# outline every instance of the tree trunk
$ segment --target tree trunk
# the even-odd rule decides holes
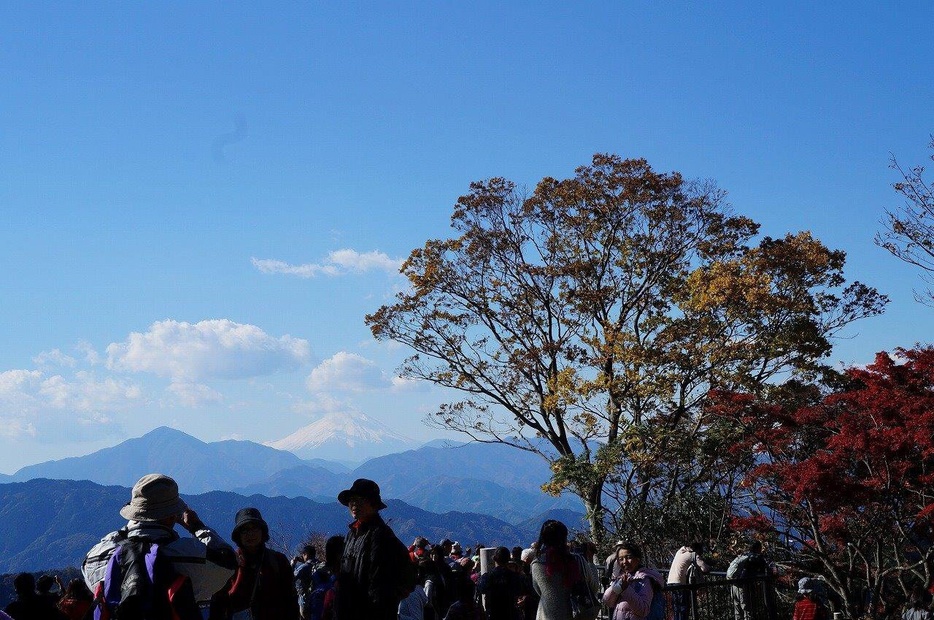
[[[602,500],[604,483],[602,480],[584,489],[579,494],[583,500],[587,513],[587,518],[589,523],[591,539],[598,548],[602,548],[606,540],[607,532],[605,524],[605,511]]]

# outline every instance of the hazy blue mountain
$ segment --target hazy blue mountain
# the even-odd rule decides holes
[[[338,493],[352,483],[353,477],[349,470],[344,473],[335,473],[327,469],[310,465],[301,465],[280,471],[262,481],[253,484],[232,488],[233,492],[245,495],[259,494],[271,497],[279,496],[294,497],[304,497],[318,501],[334,501]]]
[[[332,502],[340,490],[348,487],[354,478],[369,478],[377,481],[387,496],[398,498],[413,506],[435,512],[454,510],[496,515],[507,522],[516,523],[551,509],[566,509],[582,511],[581,501],[573,495],[553,497],[542,492],[541,485],[549,480],[550,472],[546,463],[536,456],[507,446],[491,444],[464,444],[453,447],[426,447],[372,459],[343,476],[318,468],[303,466],[280,471],[262,481],[233,488],[235,492],[247,494],[258,493],[269,496],[305,497]]]
[[[103,486],[86,481],[35,479],[27,482],[0,484],[0,528],[5,534],[0,540],[0,574],[79,565],[88,549],[105,534],[126,524],[117,513],[130,497],[129,487]],[[207,524],[229,539],[236,511],[247,506],[254,506],[260,509],[270,526],[272,545],[292,552],[310,533],[343,534],[350,519],[347,509],[335,502],[324,504],[304,498],[268,497],[257,495],[248,497],[228,492],[217,491],[204,494],[182,496]],[[395,499],[387,499],[388,507],[382,514],[406,545],[418,534],[435,541],[448,537],[464,541],[482,541],[486,544],[525,544],[537,535],[538,523],[533,531],[516,527],[491,516],[461,512],[431,513]]]
[[[420,447],[439,448],[448,448],[460,446],[465,444],[466,442],[461,441],[457,441],[449,439],[435,439],[425,443]]]
[[[131,486],[143,475],[153,472],[165,473],[176,479],[182,489],[195,493],[246,485],[261,481],[281,470],[302,465],[303,461],[291,453],[252,442],[231,440],[207,443],[175,429],[160,427],[138,438],[128,440],[110,448],[106,448],[85,456],[68,458],[25,467],[16,472],[13,477],[17,482],[38,478],[88,480],[103,484]]]
[[[463,511],[497,515],[501,519],[514,524],[528,520],[531,515],[537,515],[550,510],[580,510],[581,501],[573,496],[554,497],[538,491],[534,492],[503,486],[491,481],[443,476],[426,476],[419,482],[406,490],[394,485],[387,485],[387,492],[411,505],[434,512],[441,512],[455,508]]]
[[[534,515],[553,509],[583,510],[580,501],[574,496],[551,497],[541,492],[541,485],[550,479],[549,465],[536,455],[499,444],[435,442],[416,449],[374,458],[352,470],[339,463],[318,459],[303,461],[292,453],[248,441],[224,441],[207,443],[174,429],[162,427],[136,438],[86,456],[53,461],[22,468],[14,476],[14,482],[38,478],[87,480],[105,485],[131,486],[145,473],[161,472],[174,477],[185,492],[230,491],[247,495],[306,497],[317,501],[332,502],[340,491],[360,477],[377,480],[387,497],[398,498],[413,506],[433,512],[462,511],[496,515],[509,523],[519,523]]]
[[[358,464],[351,461],[335,461],[318,458],[312,458],[310,459],[305,459],[304,463],[313,467],[318,467],[329,471],[336,474],[349,474]]]
[[[526,491],[532,493],[541,493],[541,485],[550,480],[551,474],[548,464],[537,455],[502,444],[469,443],[446,448],[436,447],[425,447],[371,459],[354,470],[354,476],[379,480],[381,486],[392,490],[393,496],[401,497],[424,481],[426,477],[441,475],[448,477],[490,481],[502,486]]]

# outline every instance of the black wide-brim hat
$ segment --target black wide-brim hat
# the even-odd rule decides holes
[[[239,547],[240,543],[239,537],[240,531],[246,524],[255,523],[261,527],[263,534],[263,543],[269,541],[269,530],[268,525],[263,518],[259,510],[252,507],[240,509],[236,514],[235,519],[235,524],[231,536],[232,539]]]
[[[378,511],[388,507],[381,500],[379,487],[377,483],[371,480],[365,479],[358,479],[353,482],[351,488],[341,491],[338,495],[338,501],[347,507],[351,497],[356,496],[362,497],[370,501]]]

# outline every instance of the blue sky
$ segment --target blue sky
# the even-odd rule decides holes
[[[657,169],[717,180],[738,212],[754,217],[769,236],[805,229],[848,254],[848,276],[876,286],[893,298],[886,315],[857,324],[837,346],[832,361],[849,365],[869,361],[874,352],[931,340],[932,311],[912,301],[919,274],[872,245],[884,208],[898,205],[888,158],[922,164],[934,121],[934,47],[929,43],[934,3],[920,1],[840,3],[644,2],[300,3],[3,4],[0,8],[0,200],[4,220],[0,232],[0,471],[8,473],[27,463],[88,452],[166,423],[208,441],[230,436],[263,441],[279,439],[329,411],[362,411],[420,440],[435,436],[419,422],[445,395],[392,378],[404,350],[374,343],[362,320],[403,285],[394,269],[413,248],[448,234],[451,207],[472,181],[500,175],[530,186],[543,176],[566,177],[598,151],[645,158]]]

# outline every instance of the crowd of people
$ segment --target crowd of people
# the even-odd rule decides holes
[[[127,525],[104,536],[87,554],[82,566],[83,579],[74,579],[65,586],[50,576],[17,575],[14,585],[17,597],[0,615],[0,620],[69,620],[145,618],[165,620],[537,620],[594,620],[602,609],[608,610],[612,620],[688,620],[694,616],[695,590],[685,586],[711,570],[700,541],[677,550],[666,577],[644,562],[640,546],[623,540],[604,561],[596,560],[596,547],[588,541],[570,542],[568,528],[558,520],[544,521],[537,540],[528,546],[485,548],[481,543],[467,548],[448,538],[433,544],[422,536],[406,547],[379,515],[385,506],[376,482],[360,478],[338,495],[338,501],[347,507],[353,520],[346,533],[325,540],[322,559],[316,546],[307,543],[292,560],[268,546],[270,528],[257,508],[247,506],[236,513],[229,544],[180,498],[177,483],[168,476],[150,473],[133,486],[130,501],[119,510]],[[755,620],[748,578],[768,572],[760,543],[753,542],[728,568],[734,620]],[[814,587],[802,583],[792,620],[831,620]],[[912,607],[904,613],[907,620],[931,620],[926,611]],[[179,536],[175,526],[181,526],[191,536]]]

